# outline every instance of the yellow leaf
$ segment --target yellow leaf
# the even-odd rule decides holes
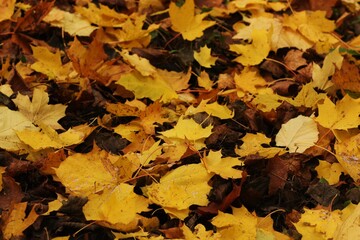
[[[109,28],[104,32],[102,31],[101,41],[111,44],[119,44],[121,47],[130,49],[135,47],[142,48],[147,47],[150,42],[151,38],[150,33],[161,26],[157,24],[153,24],[149,25],[147,29],[144,29],[144,25],[146,18],[146,14],[138,16],[134,14],[133,19],[130,17],[123,23],[121,29],[115,28]]]
[[[206,156],[202,159],[206,168],[207,169],[209,173],[214,173],[219,175],[223,178],[226,179],[233,178],[237,179],[242,177],[242,171],[234,168],[236,166],[242,166],[243,164],[239,159],[232,157],[228,157],[222,158],[222,156],[221,151],[214,151],[210,150],[210,151],[207,156]]]
[[[237,90],[237,94],[239,97],[243,97],[246,93],[250,93],[254,94],[258,92],[258,89],[267,86],[267,83],[264,78],[262,78],[257,69],[249,67],[245,67],[241,73],[239,74],[235,74],[234,80],[236,85]]]
[[[267,158],[271,158],[278,154],[280,154],[284,152],[284,150],[280,148],[271,147],[265,148],[261,146],[264,145],[270,145],[271,139],[266,137],[264,134],[260,133],[255,134],[251,133],[247,133],[242,139],[243,143],[240,147],[235,149],[235,153],[239,155],[240,156],[256,155],[257,154],[262,157]]]
[[[124,14],[118,12],[113,9],[111,9],[107,6],[102,4],[97,5],[99,6],[98,8],[96,4],[89,2],[87,8],[83,6],[74,6],[75,11],[84,17],[90,22],[96,25],[106,27],[118,27],[122,26],[122,23],[126,21],[128,17],[128,15]]]
[[[185,140],[186,139],[191,141],[194,140],[198,140],[206,138],[210,136],[212,128],[214,128],[212,126],[208,126],[204,128],[201,125],[197,123],[192,119],[185,119],[184,117],[180,117],[175,127],[172,129],[163,132],[159,132],[165,137],[170,138],[176,138]]]
[[[147,97],[154,101],[161,99],[162,102],[168,102],[173,99],[177,99],[178,97],[176,91],[184,89],[188,87],[187,83],[190,78],[190,74],[186,73],[169,72],[165,70],[157,70],[156,74],[152,76],[145,76],[141,75],[138,71],[134,71],[130,73],[123,74],[120,78],[116,83],[123,86],[127,89],[134,92],[136,98],[140,99]],[[151,91],[148,90],[151,89]]]
[[[84,132],[75,130],[74,129],[70,129],[65,132],[59,134],[53,129],[45,125],[41,125],[42,130],[41,132],[34,129],[32,130],[26,129],[19,131],[15,131],[20,140],[31,147],[35,150],[39,150],[49,148],[60,148],[76,144],[81,143],[86,136],[87,136]]]
[[[202,239],[211,240],[219,240],[221,239],[221,235],[218,233],[214,233],[214,231],[212,230],[207,231],[204,225],[200,224],[196,225],[193,232],[192,233],[191,229],[186,226],[186,224],[181,225],[181,229],[185,237],[185,239],[190,240],[204,240]]]
[[[356,205],[350,204],[343,210],[336,210],[331,212],[327,210],[323,209],[318,209],[314,210],[310,209],[305,209],[305,213],[302,214],[300,221],[294,224],[297,230],[302,234],[304,239],[333,239],[336,231],[350,214],[355,210]]]
[[[32,101],[30,101],[29,97],[21,94],[17,95],[16,99],[13,100],[18,107],[20,112],[32,122],[37,125],[44,124],[49,126],[55,129],[62,129],[62,126],[58,122],[59,119],[65,116],[66,106],[62,105],[63,104],[48,105],[49,99],[48,93],[41,89],[35,88],[33,94]]]
[[[212,87],[214,83],[213,82],[209,77],[208,73],[207,73],[204,71],[202,71],[198,77],[197,79],[198,83],[199,86],[202,87],[207,90],[212,90]]]
[[[197,62],[202,66],[208,68],[210,68],[213,64],[214,66],[217,59],[217,57],[215,57],[211,56],[211,49],[206,46],[200,48],[200,52],[198,52],[194,51],[194,57]]]
[[[326,98],[326,94],[322,93],[318,93],[314,90],[313,85],[312,83],[307,83],[309,84],[304,85],[298,94],[293,100],[290,98],[286,100],[286,101],[295,106],[298,107],[304,106],[305,107],[314,109],[317,107],[317,103],[321,100],[325,99]]]
[[[256,95],[254,99],[251,101],[256,107],[258,109],[265,112],[269,112],[274,109],[275,109],[280,106],[283,102],[287,100],[287,98],[281,96],[273,93],[271,89],[265,90],[271,93],[264,93]]]
[[[177,32],[181,33],[184,39],[191,41],[203,35],[203,31],[208,28],[214,25],[216,21],[208,21],[202,20],[209,14],[205,13],[195,15],[195,7],[194,0],[185,0],[185,2],[180,8],[173,2],[170,3],[169,10],[170,19],[172,24],[172,29]]]
[[[38,215],[35,210],[34,206],[29,213],[26,218],[25,211],[27,206],[27,202],[20,202],[22,203],[18,203],[14,204],[9,216],[3,223],[1,229],[2,227],[2,231],[4,239],[11,239],[15,238],[20,237],[23,235],[23,231],[35,222],[38,217]]]
[[[261,63],[261,60],[262,62],[264,58],[266,58],[270,50],[270,44],[268,35],[269,35],[267,31],[266,30],[262,30],[254,29],[254,30],[251,35],[252,40],[251,44],[244,45],[240,44],[234,44],[230,45],[230,50],[238,54],[241,54],[235,60],[235,61],[240,63],[245,66],[254,65]]]
[[[313,83],[314,87],[325,90],[332,86],[333,84],[332,82],[328,81],[328,78],[334,74],[336,69],[340,69],[342,65],[343,60],[343,56],[339,53],[339,47],[338,47],[328,54],[326,56],[323,62],[323,65],[321,69],[320,66],[315,63],[313,65],[313,70],[312,75]]]
[[[242,239],[256,239],[256,233],[257,217],[252,214],[243,206],[240,208],[232,208],[234,214],[219,212],[217,216],[215,216],[211,222],[215,226],[216,226],[221,236],[221,239],[235,240],[239,238],[240,235]]]
[[[31,121],[21,113],[17,111],[13,111],[8,108],[4,106],[0,106],[0,114],[1,118],[0,125],[0,147],[9,151],[17,151],[25,148],[25,146],[16,134],[16,131],[19,131],[27,129],[30,130],[35,130],[38,128],[33,125]]]
[[[328,98],[325,99],[323,104],[318,104],[319,115],[316,119],[317,122],[325,128],[334,129],[346,130],[352,128],[357,128],[360,123],[360,117],[359,119],[360,109],[360,99],[352,99],[349,95],[345,95],[344,98],[337,102],[336,105]]]
[[[69,79],[69,73],[74,71],[72,63],[70,63],[63,65],[61,59],[60,51],[57,49],[55,53],[52,53],[47,47],[37,46],[39,47],[31,46],[33,52],[33,56],[38,61],[32,64],[31,63],[31,68],[36,71],[42,73],[46,75],[51,79],[60,80],[64,81]]]
[[[330,163],[326,161],[319,161],[319,165],[314,169],[317,171],[319,178],[323,178],[326,179],[329,184],[330,186],[339,182],[339,178],[342,172],[346,172],[346,171],[342,166],[341,164],[337,163]]]
[[[116,171],[114,166],[109,160],[108,156],[109,154],[104,151],[100,151],[94,147],[94,148],[90,153],[84,154],[76,153],[66,158],[55,171],[57,176],[60,180],[64,186],[66,186],[69,190],[75,194],[79,195],[83,195],[87,196],[93,193],[99,192],[110,186],[115,186],[117,182]]]
[[[11,19],[11,17],[13,14],[14,13],[16,0],[1,0],[0,3],[0,22],[4,21],[5,20]]]
[[[352,212],[351,213],[350,215],[346,214],[348,217],[342,219],[345,219],[340,227],[337,228],[333,239],[336,240],[360,239],[360,225],[359,227],[360,204],[358,204],[355,209],[353,207],[349,208],[345,208]]]
[[[312,146],[317,142],[319,133],[315,122],[312,118],[299,115],[298,117],[291,119],[286,123],[282,125],[280,130],[276,136],[275,140],[277,146],[284,146],[289,149],[289,152],[295,152],[302,153],[308,148]]]
[[[340,142],[338,140],[335,144],[335,146],[336,156],[339,162],[349,175],[353,178],[355,182],[359,182],[360,178],[360,147],[359,149],[360,143],[360,134],[358,134],[354,136],[349,136],[345,139]]]
[[[139,72],[144,76],[148,76],[152,75],[156,73],[156,68],[152,65],[150,63],[148,59],[140,57],[136,54],[134,54],[130,55],[129,51],[125,50],[124,50],[120,52],[121,56],[132,66]]]
[[[234,114],[229,108],[224,105],[221,105],[216,102],[215,102],[208,104],[206,103],[210,100],[202,100],[199,105],[195,108],[194,106],[191,106],[186,110],[185,115],[191,115],[202,112],[205,112],[211,116],[213,116],[217,117],[221,119],[228,119],[233,117],[235,115]]]
[[[0,170],[0,193],[2,191],[3,187],[3,183],[2,176],[4,172],[5,174],[5,171],[6,167],[2,167],[1,165]]]
[[[145,197],[138,195],[134,193],[134,187],[128,184],[122,183],[111,190],[107,189],[101,194],[94,194],[89,196],[89,200],[83,208],[84,214],[87,220],[105,221],[111,224],[128,224],[132,222],[137,217],[137,213],[148,210],[148,206],[149,202]]]
[[[202,164],[191,164],[179,167],[174,170],[170,171],[160,179],[160,183],[154,183],[146,188],[147,194],[152,202],[164,207],[174,208],[179,210],[186,209],[191,205],[195,204],[201,206],[206,206],[209,201],[207,197],[211,188],[207,183],[213,175],[209,174]]]
[[[90,35],[93,31],[97,29],[97,27],[91,25],[91,24],[87,19],[76,13],[72,13],[65,11],[59,9],[55,7],[53,7],[49,13],[43,18],[43,22],[44,21],[51,24],[50,25],[61,28],[66,32],[73,36],[77,35],[78,36],[90,36]]]

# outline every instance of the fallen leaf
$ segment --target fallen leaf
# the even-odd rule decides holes
[[[355,92],[360,92],[360,71],[359,67],[355,64],[350,62],[346,57],[342,63],[342,64],[340,69],[336,69],[332,77],[332,80],[336,86],[342,90],[347,90]]]
[[[208,68],[210,68],[213,64],[214,66],[217,59],[216,57],[211,56],[211,49],[206,46],[202,47],[201,47],[199,52],[195,51],[194,52],[194,57],[197,62],[202,66]]]
[[[264,134],[260,133],[255,134],[251,133],[247,133],[241,140],[243,141],[243,144],[239,146],[239,147],[235,149],[235,153],[242,157],[252,155],[258,155],[265,158],[269,158],[273,157],[278,154],[284,153],[284,150],[280,148],[272,147],[264,147],[261,145],[270,145],[271,139],[266,137]]]
[[[324,127],[331,129],[348,130],[346,129],[357,128],[360,123],[359,115],[360,113],[360,108],[359,99],[352,99],[349,95],[345,95],[344,98],[339,101],[335,104],[327,97],[322,104],[318,104],[319,116],[315,119],[318,123]]]
[[[204,30],[214,25],[215,23],[214,21],[210,21],[202,20],[209,14],[207,13],[195,14],[195,7],[194,0],[185,0],[184,4],[180,8],[173,2],[170,3],[169,10],[170,19],[172,24],[172,29],[177,32],[181,33],[184,39],[191,41],[202,36]]]
[[[319,161],[319,165],[314,169],[317,171],[319,178],[324,178],[330,184],[328,185],[333,185],[339,182],[339,178],[342,172],[346,172],[346,171],[342,166],[341,164],[337,163],[331,163],[324,161]]]
[[[312,146],[317,142],[319,133],[315,121],[311,118],[300,115],[299,116],[290,120],[286,123],[282,125],[280,130],[276,136],[276,139],[275,139],[277,146],[284,146],[289,149],[289,152],[295,152],[302,153],[308,148]]]
[[[22,114],[29,120],[33,123],[38,125],[43,124],[47,125],[55,129],[62,129],[62,126],[57,122],[61,118],[65,116],[65,111],[67,107],[61,104],[56,104],[52,105],[48,105],[49,99],[48,93],[41,89],[35,88],[33,94],[32,101],[30,101],[29,97],[21,94],[18,94],[16,98],[13,100],[16,104]]]
[[[202,100],[199,105],[195,108],[194,106],[191,106],[186,110],[185,115],[193,115],[197,113],[204,112],[205,112],[211,116],[217,117],[221,119],[228,119],[233,117],[234,113],[227,107],[223,105],[221,105],[216,102],[210,103],[208,105],[209,100]]]
[[[184,165],[179,167],[174,170],[170,171],[164,176],[161,178],[159,183],[154,183],[146,188],[147,195],[152,202],[164,207],[174,208],[180,210],[185,209],[194,204],[204,206],[208,204],[207,194],[208,194],[211,188],[207,183],[213,175],[208,173],[205,167],[201,164],[192,164],[190,165]]]
[[[0,2],[0,22],[4,21],[5,20],[11,19],[11,18],[13,14],[14,13],[16,0],[5,0]]]
[[[209,173],[214,173],[220,175],[222,178],[227,179],[231,178],[235,179],[240,178],[242,177],[241,172],[242,174],[242,171],[234,168],[236,166],[242,166],[243,164],[239,159],[231,157],[223,157],[221,153],[221,151],[211,151],[211,149],[207,156],[203,157],[202,160],[204,162],[204,166],[205,166]]]

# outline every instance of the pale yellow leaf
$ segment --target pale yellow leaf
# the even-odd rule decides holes
[[[61,104],[49,105],[49,98],[48,93],[41,89],[35,88],[33,94],[32,101],[30,101],[29,97],[21,94],[17,95],[16,99],[13,100],[18,107],[20,112],[32,122],[35,124],[44,124],[49,126],[55,129],[62,129],[62,126],[57,122],[61,118],[65,116],[65,111],[67,106]]]
[[[339,178],[342,172],[346,172],[346,171],[342,166],[340,163],[331,163],[324,161],[319,161],[319,165],[314,169],[317,171],[318,175],[319,178],[323,178],[331,185],[335,184],[339,182]]]
[[[308,148],[312,146],[317,142],[319,133],[315,122],[312,118],[299,115],[298,117],[291,119],[286,123],[282,125],[280,130],[276,136],[275,140],[277,146],[284,146],[289,149],[289,152],[295,152],[302,153]]]

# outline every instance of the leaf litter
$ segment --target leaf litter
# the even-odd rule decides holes
[[[355,1],[276,1],[256,0],[208,1],[204,0],[150,1],[48,1],[44,2],[5,0],[0,5],[0,174],[1,239],[339,239],[356,238],[358,233],[360,168],[359,129],[360,122],[359,81],[359,3]]]

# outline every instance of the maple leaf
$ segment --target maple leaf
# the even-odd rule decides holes
[[[200,52],[194,51],[194,57],[197,62],[202,66],[208,68],[210,68],[213,64],[214,66],[217,59],[216,57],[211,56],[211,49],[206,46],[200,48]]]
[[[212,90],[212,87],[214,83],[211,80],[208,74],[204,71],[202,71],[198,77],[197,79],[198,83],[199,86],[205,88],[207,90]]]
[[[240,44],[231,44],[230,46],[230,50],[238,54],[240,54],[241,55],[236,58],[235,57],[235,61],[247,66],[259,64],[265,58],[266,58],[270,50],[269,33],[265,30],[254,29],[254,30],[251,35],[252,42],[253,43],[244,45]]]
[[[73,36],[77,35],[78,36],[90,36],[90,35],[93,31],[97,29],[97,27],[91,25],[91,23],[85,18],[78,14],[76,14],[61,10],[55,7],[53,7],[49,13],[43,18],[43,22],[44,21],[51,24],[50,25],[61,28],[66,32]]]
[[[265,148],[261,145],[270,145],[271,139],[266,137],[264,134],[260,133],[255,134],[251,133],[247,133],[241,140],[243,141],[243,144],[239,147],[235,149],[235,153],[241,156],[258,155],[265,158],[271,158],[278,154],[279,155],[280,155],[285,152],[284,151],[283,149],[272,147]]]
[[[331,87],[333,84],[332,82],[328,81],[329,76],[333,75],[336,69],[340,69],[342,65],[343,57],[339,52],[339,48],[337,48],[325,56],[325,59],[324,59],[322,68],[318,65],[314,63],[313,66],[313,71],[312,75],[314,87],[317,87],[325,90]]]
[[[159,183],[155,183],[145,188],[147,195],[152,202],[164,207],[174,208],[179,210],[186,209],[191,205],[195,204],[198,205],[203,206],[207,205],[209,201],[207,195],[212,188],[207,183],[213,175],[209,174],[202,164],[192,164],[190,165],[183,165],[169,172],[161,178]]]
[[[83,6],[76,6],[74,7],[75,11],[84,17],[90,22],[96,25],[106,27],[118,27],[122,26],[124,22],[128,19],[128,15],[117,12],[113,9],[111,9],[107,6],[102,4],[97,5],[93,3],[89,2],[87,8]]]
[[[319,161],[319,165],[314,169],[317,171],[319,177],[322,178],[326,179],[330,186],[339,182],[339,178],[342,172],[345,172],[345,170],[340,163],[331,163],[324,161]]]
[[[184,224],[181,228],[182,231],[185,237],[185,239],[199,240],[203,239],[212,240],[216,240],[221,239],[221,234],[217,233],[213,233],[215,232],[213,230],[209,230],[207,231],[203,224],[197,224],[194,229],[194,232],[193,232]]]
[[[336,231],[350,214],[355,210],[356,205],[350,203],[347,207],[342,210],[335,210],[331,212],[329,210],[321,209],[314,209],[316,210],[308,209],[304,209],[305,213],[302,214],[299,222],[295,223],[294,224],[297,230],[302,234],[304,239],[333,239]]]
[[[351,98],[349,95],[345,95],[344,98],[337,102],[336,105],[327,97],[322,104],[318,104],[319,115],[316,119],[317,122],[324,127],[331,129],[335,129],[346,130],[352,128],[356,128],[360,123],[359,115],[360,113],[360,103],[359,105],[360,100]]]
[[[186,119],[182,116],[183,117],[180,117],[177,123],[174,128],[166,131],[160,132],[164,137],[171,138],[177,138],[185,140],[186,139],[191,141],[200,140],[210,136],[212,128],[214,128],[212,126],[208,126],[204,128],[199,124],[194,121],[196,120],[190,119]]]
[[[121,55],[124,59],[126,61],[131,65],[139,72],[141,73],[141,75],[146,77],[152,75],[156,74],[156,68],[152,65],[148,59],[140,57],[136,54],[134,54],[130,55],[129,51],[125,50],[124,50],[120,52]]]
[[[84,154],[77,153],[70,156],[65,159],[55,171],[57,176],[64,185],[74,194],[87,196],[93,193],[99,192],[110,186],[114,186],[117,184],[118,176],[116,176],[116,171],[114,165],[110,162],[109,158],[108,153],[104,151],[99,151],[100,150],[94,147],[90,153]]]
[[[133,17],[129,17],[122,25],[122,29],[110,28],[105,31],[99,31],[101,36],[101,41],[106,43],[113,44],[118,44],[124,48],[128,48],[128,49],[136,47],[141,48],[146,47],[149,45],[151,38],[150,33],[161,26],[157,24],[152,24],[147,27],[147,29],[144,29],[144,25],[146,17],[146,15],[141,15],[139,16],[135,14]]]
[[[298,117],[291,119],[286,123],[282,124],[281,128],[276,136],[276,139],[275,139],[277,146],[286,146],[289,150],[289,152],[295,152],[302,153],[308,148],[312,146],[317,142],[319,133],[315,121],[311,118],[300,115]]]
[[[16,131],[18,138],[24,143],[28,145],[35,150],[39,150],[49,148],[60,148],[76,144],[81,143],[88,134],[85,133],[87,127],[85,126],[81,131],[73,129],[70,129],[65,132],[59,134],[53,129],[47,125],[41,124],[41,132],[36,129],[28,130],[30,129],[25,129],[20,131]]]
[[[11,18],[13,14],[14,13],[16,0],[8,0],[6,1],[1,1],[0,4],[0,22],[1,22],[5,20],[11,19]]]
[[[57,122],[61,118],[65,116],[66,106],[62,105],[63,104],[48,105],[49,99],[48,93],[41,89],[35,88],[33,94],[32,102],[29,97],[21,94],[18,94],[14,101],[18,107],[20,112],[28,119],[33,123],[38,125],[43,124],[47,125],[55,129],[62,129],[62,126]]]
[[[138,195],[134,193],[134,186],[125,183],[121,183],[113,189],[105,189],[102,194],[93,194],[89,196],[89,200],[84,206],[84,214],[87,220],[105,221],[109,223],[114,225],[118,224],[122,224],[126,225],[131,223],[133,220],[138,221],[137,217],[137,213],[148,210],[149,201],[145,197]]]
[[[4,106],[0,106],[0,114],[1,118],[0,125],[0,147],[9,151],[16,151],[24,149],[24,145],[20,139],[16,136],[16,131],[20,131],[26,129],[37,129],[29,119],[21,113],[17,111],[13,111]]]
[[[211,149],[207,156],[203,157],[202,159],[206,168],[207,169],[209,173],[214,173],[219,175],[223,178],[225,179],[234,178],[241,178],[241,175],[242,171],[234,168],[236,166],[240,166],[244,164],[237,159],[238,158],[228,157],[222,158],[222,156],[221,151],[211,151]]]
[[[246,92],[247,93],[251,93],[253,94],[258,93],[258,89],[267,86],[267,83],[264,78],[263,79],[256,68],[249,67],[245,67],[241,73],[239,74],[235,74],[234,79],[236,85],[237,91],[237,95],[240,97],[244,97]]]
[[[209,13],[204,13],[195,15],[195,7],[194,0],[185,0],[184,4],[180,8],[173,2],[170,3],[169,10],[170,19],[172,24],[172,29],[177,32],[181,33],[184,39],[191,41],[203,35],[203,31],[208,28],[212,26],[217,22],[213,21],[209,21],[203,20]]]
[[[21,203],[17,203],[13,205],[9,215],[8,218],[3,219],[3,224],[1,228],[4,239],[10,239],[23,236],[23,231],[26,229],[35,222],[38,217],[38,215],[35,210],[35,207],[32,208],[30,212],[26,217],[26,215],[25,211],[27,207],[27,202],[23,202]]]
[[[197,113],[204,112],[205,112],[211,116],[217,117],[221,119],[228,119],[233,117],[234,116],[234,112],[233,112],[227,107],[223,105],[221,105],[216,102],[215,102],[208,104],[209,100],[202,100],[199,105],[195,108],[194,106],[191,106],[186,110],[185,115],[193,115]]]
[[[32,64],[31,63],[31,68],[38,72],[40,72],[46,75],[51,79],[61,80],[65,80],[69,77],[69,73],[73,71],[73,69],[72,64],[67,64],[63,66],[62,62],[61,61],[61,55],[59,50],[58,50],[54,53],[53,53],[46,47],[39,46],[39,47],[32,46],[33,56],[38,61]]]
[[[256,239],[256,231],[257,217],[252,214],[243,206],[240,208],[236,208],[232,207],[232,214],[220,212],[219,211],[218,215],[213,218],[211,222],[214,226],[216,226],[221,236],[221,239],[235,239],[236,237],[241,235],[243,239]]]
[[[360,180],[359,171],[360,173],[360,147],[359,149],[360,141],[360,134],[355,134],[357,135],[352,136],[348,133],[344,133],[344,137],[341,137],[341,142],[337,141],[335,145],[336,156],[339,162],[349,175],[357,182]],[[337,133],[338,136],[341,133]],[[336,137],[339,138],[339,136]]]
[[[134,92],[136,98],[143,98],[147,97],[154,101],[159,99],[163,102],[168,102],[173,99],[177,99],[178,95],[176,91],[188,88],[188,81],[190,78],[190,72],[186,73],[169,72],[169,71],[157,69],[156,73],[151,76],[144,76],[139,72],[135,70],[127,74],[123,74],[120,78],[116,83],[123,86],[127,89]],[[150,92],[149,89],[153,89]]]

